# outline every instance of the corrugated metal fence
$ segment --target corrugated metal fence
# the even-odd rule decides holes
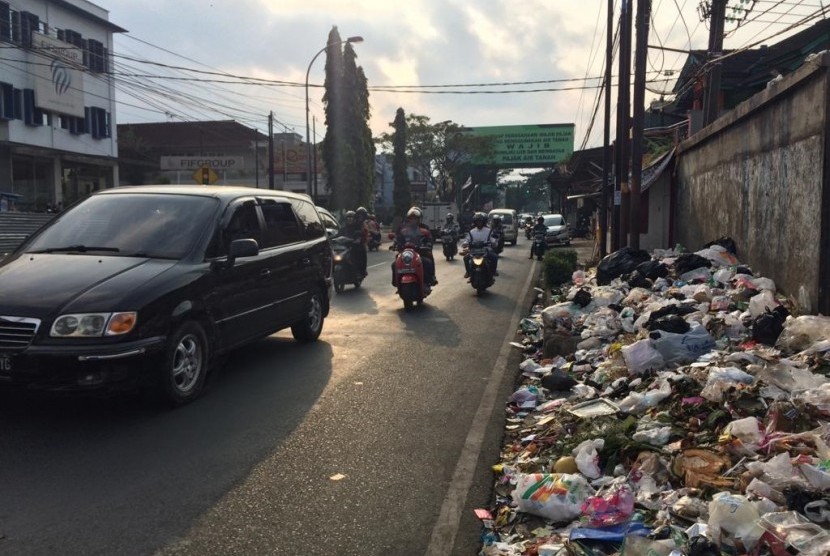
[[[48,213],[0,212],[0,255],[10,252],[23,242],[26,238],[52,219],[56,215]]]

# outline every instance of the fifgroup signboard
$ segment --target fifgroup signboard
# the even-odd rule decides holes
[[[473,164],[511,168],[523,168],[552,166],[568,158],[573,153],[575,124],[537,124],[535,125],[520,125],[465,128],[465,131],[477,137],[493,137],[493,156],[486,159],[478,157],[473,159]]]

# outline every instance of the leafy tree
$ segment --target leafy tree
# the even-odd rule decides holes
[[[398,108],[393,125],[395,131],[391,137],[393,153],[393,177],[394,185],[393,189],[394,215],[402,218],[412,203],[410,184],[407,172],[407,125],[403,108]]]
[[[410,114],[406,118],[407,140],[406,149],[410,165],[433,182],[438,198],[444,201],[456,201],[459,189],[469,175],[470,168],[468,163],[473,156],[481,156],[486,157],[492,153],[493,145],[493,138],[474,137],[466,133],[464,127],[449,120],[433,124],[427,116]],[[387,152],[394,141],[392,135],[385,133],[376,140]]]
[[[326,54],[324,93],[323,100],[325,111],[326,134],[322,146],[322,156],[327,175],[327,186],[330,196],[330,209],[342,209],[345,205],[343,198],[344,192],[341,186],[345,172],[345,157],[347,144],[344,132],[346,124],[344,113],[345,102],[343,87],[343,70],[344,62],[341,48],[342,40],[335,25],[328,35]]]

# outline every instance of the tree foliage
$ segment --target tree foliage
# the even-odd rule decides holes
[[[368,85],[363,69],[356,65],[356,54],[351,44],[342,40],[336,26],[329,33],[326,54],[326,72],[324,102],[326,118],[326,135],[322,146],[323,159],[327,173],[327,186],[330,196],[330,207],[335,210],[356,208],[361,205],[371,209],[373,202],[375,148],[368,123],[370,112]]]
[[[393,163],[393,191],[394,215],[402,218],[412,203],[410,184],[407,172],[408,165],[407,158],[407,125],[403,108],[397,108],[396,115],[393,125],[394,131],[392,137]]]
[[[465,132],[464,127],[449,120],[431,124],[430,118],[422,115],[410,114],[406,116],[407,139],[406,149],[409,165],[433,182],[439,200],[456,202],[459,190],[470,173],[469,161],[476,156],[488,157],[493,151],[493,139],[489,138],[475,137]],[[393,142],[393,134],[384,133],[377,140],[383,150],[388,152]]]

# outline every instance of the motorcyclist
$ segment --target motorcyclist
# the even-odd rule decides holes
[[[367,214],[365,224],[369,237],[375,241],[376,246],[379,246],[381,242],[381,236],[379,223],[378,223],[374,214]]]
[[[478,212],[473,217],[473,226],[467,234],[464,241],[463,246],[465,249],[476,242],[483,242],[487,247],[486,255],[493,270],[493,275],[498,276],[499,274],[497,270],[498,256],[495,252],[495,248],[497,240],[490,228],[486,226],[487,218],[484,213]],[[464,278],[469,278],[471,270],[471,254],[467,253],[464,257],[465,271]]]
[[[537,241],[546,242],[547,227],[544,223],[544,217],[540,215],[537,217],[537,221],[534,225],[532,229],[532,233],[533,241],[531,244],[530,254],[529,258],[532,259],[535,253],[534,248]]]
[[[414,245],[418,250],[423,265],[425,288],[439,284],[435,275],[435,264],[432,252],[433,242],[432,234],[427,226],[421,223],[422,213],[421,209],[417,207],[410,208],[396,233],[395,242],[398,253],[402,252],[407,244]],[[393,260],[392,267],[393,277],[395,270],[395,263]]]
[[[494,214],[492,217],[491,229],[492,235],[496,242],[497,246],[497,254],[500,250],[499,247],[503,247],[503,230],[502,219],[500,215]]]
[[[450,233],[452,236],[454,241],[457,241],[459,236],[459,225],[455,222],[453,214],[450,213],[446,215],[446,220],[444,225],[442,231],[446,233]]]
[[[343,235],[354,241],[351,249],[352,259],[355,266],[355,270],[363,277],[367,277],[367,254],[366,245],[368,237],[368,233],[364,224],[359,219],[357,211],[347,211],[345,215],[345,223]]]

